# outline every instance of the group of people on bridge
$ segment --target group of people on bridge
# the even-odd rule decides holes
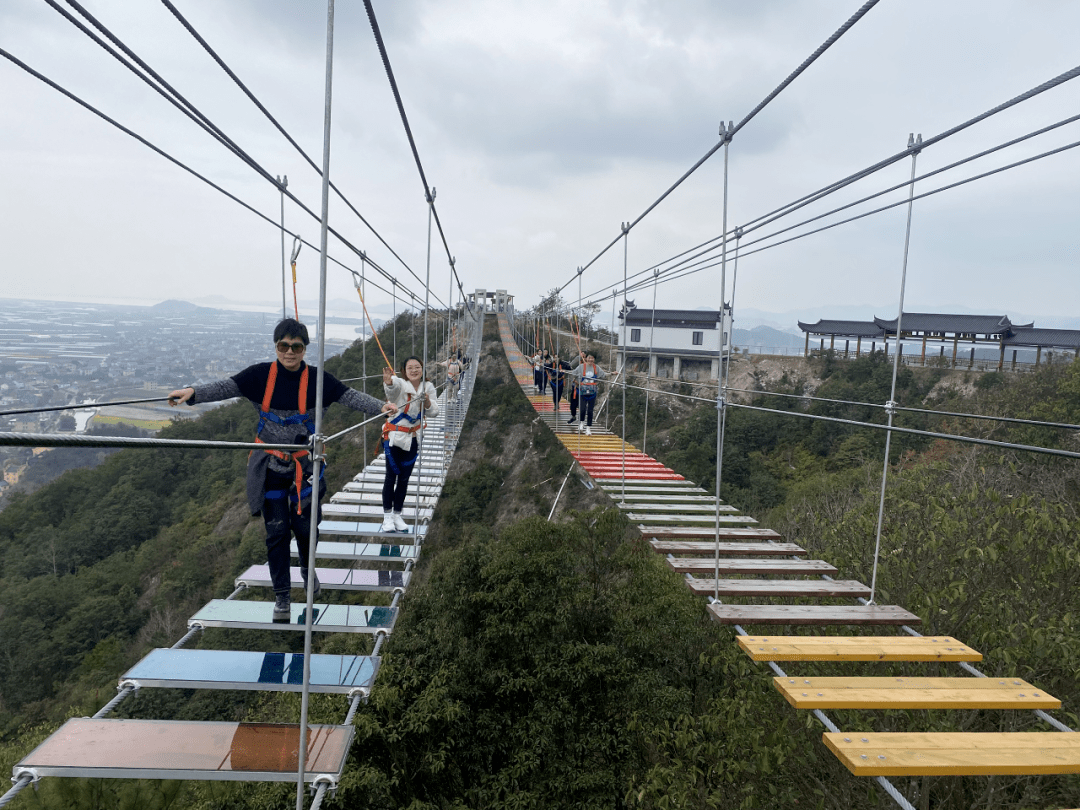
[[[537,393],[544,394],[550,384],[556,421],[564,392],[570,407],[570,416],[567,425],[578,424],[578,431],[590,436],[600,379],[607,378],[607,372],[598,366],[592,353],[579,352],[578,366],[545,351],[538,351],[531,359],[534,371],[534,383]]]
[[[253,403],[260,413],[255,442],[270,444],[307,445],[315,432],[316,376],[319,370],[303,360],[310,339],[306,325],[288,317],[277,324],[273,333],[276,360],[252,365],[226,380],[174,390],[168,396],[169,405],[205,403],[243,397]],[[268,563],[275,596],[274,622],[291,621],[290,540],[296,539],[302,579],[307,588],[312,519],[317,527],[321,516],[320,501],[326,490],[321,466],[318,483],[313,480],[313,460],[309,449],[287,452],[275,449],[249,453],[246,481],[248,503],[252,516],[262,515],[265,526]],[[361,413],[388,415],[382,433],[386,470],[382,494],[383,532],[408,532],[402,514],[408,485],[422,442],[426,417],[439,414],[436,387],[425,379],[423,361],[412,355],[403,361],[398,375],[389,366],[382,371],[384,401],[350,388],[325,371],[323,377],[323,409],[336,402]],[[458,360],[453,382],[458,385],[464,364]],[[321,588],[315,576],[312,591],[318,596]]]

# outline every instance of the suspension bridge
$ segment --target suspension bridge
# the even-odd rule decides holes
[[[729,347],[718,351],[715,406],[718,420],[716,491],[706,490],[626,441],[625,392],[631,387],[624,352],[620,376],[604,385],[624,395],[621,437],[596,424],[587,434],[564,423],[566,404],[529,390],[534,375],[530,354],[541,349],[510,307],[497,313],[503,346],[520,388],[590,482],[604,491],[694,593],[704,597],[711,619],[731,629],[742,653],[772,669],[778,701],[810,713],[826,728],[821,742],[854,776],[875,779],[900,808],[915,809],[889,777],[927,775],[1080,774],[1080,736],[1048,712],[1064,708],[1038,684],[1015,676],[989,677],[975,667],[984,654],[956,637],[919,635],[920,617],[900,606],[877,603],[877,571],[891,436],[904,433],[1079,459],[1075,451],[896,427],[896,351],[886,425],[796,414],[885,432],[885,463],[871,583],[841,578],[842,572],[720,499],[726,412],[733,407],[769,410],[728,400]],[[318,602],[310,585],[305,603],[293,605],[288,622],[273,622],[273,602],[243,598],[271,587],[268,565],[254,565],[237,576],[233,593],[209,602],[188,618],[189,631],[170,648],[156,649],[119,677],[118,695],[90,718],[73,718],[14,766],[13,787],[0,800],[6,806],[26,787],[48,776],[297,782],[297,809],[309,787],[317,809],[339,784],[353,740],[353,717],[377,681],[383,646],[394,628],[450,465],[472,392],[474,368],[464,375],[461,402],[444,392],[420,449],[404,516],[412,523],[406,533],[387,533],[378,522],[386,460],[381,454],[323,506],[314,558],[333,564],[314,569],[324,590],[380,595],[361,605]],[[916,173],[917,156],[949,138],[1079,77],[1078,66],[928,138],[912,134],[906,148],[737,227],[728,226],[728,159],[734,138],[878,3],[869,0],[739,122],[720,123],[720,140],[637,217],[621,223],[618,234],[554,292],[561,295],[577,280],[577,303],[567,308],[576,324],[588,308],[610,300],[613,308],[637,289],[656,286],[717,268],[721,313],[734,307],[738,260],[895,207],[907,212],[895,335],[901,344],[912,207],[917,201],[1078,147],[1080,140],[925,192],[923,180],[1079,121],[1075,114],[922,175]],[[326,323],[326,271],[330,263],[350,274],[369,324],[368,287],[402,301],[425,313],[423,361],[431,362],[427,326],[433,300],[447,312],[443,346],[455,342],[477,358],[485,312],[469,306],[371,2],[365,8],[422,187],[428,223],[427,264],[423,275],[408,265],[329,178],[334,2],[328,3],[324,138],[321,165],[308,155],[170,0],[162,0],[170,12],[321,178],[321,213],[275,176],[86,9],[70,1],[80,18],[48,0],[51,7],[280,194],[282,216],[276,221],[2,48],[8,62],[269,224],[281,236],[282,314],[287,314],[287,268],[292,265],[293,310],[298,317],[296,262],[302,245],[319,252],[320,263],[319,324]],[[721,234],[630,274],[629,236],[653,210],[705,163],[719,154],[724,161],[723,218]],[[109,719],[110,712],[144,687],[299,692],[303,707],[297,724]],[[845,732],[824,712],[849,709],[1029,710],[1051,730],[1032,732]],[[314,453],[317,475],[324,445],[344,435],[324,436],[319,416],[310,446],[1,434],[0,444],[42,446],[201,447]],[[196,635],[223,629],[261,630],[271,634],[304,632],[305,651],[185,649]],[[908,160],[910,179],[792,225],[772,226],[834,193]],[[891,677],[817,675],[812,664],[874,661],[956,665],[966,675]],[[383,266],[330,223],[330,192],[359,219],[411,280]],[[366,655],[312,654],[313,632],[373,636],[372,652]],[[582,296],[582,276],[620,242],[623,248],[623,277]],[[308,695],[340,695],[346,703],[341,724],[309,724]],[[321,229],[318,245],[285,226],[286,199]],[[445,302],[431,279],[431,249],[440,242],[447,256]],[[745,631],[770,626],[801,628],[808,634],[778,635]],[[345,248],[352,267],[329,253],[330,236]],[[875,200],[896,190],[906,199],[879,205]],[[832,634],[835,628],[861,628],[880,634]],[[291,569],[293,587],[305,587],[300,565]],[[456,326],[452,326],[456,288],[461,306]],[[1076,424],[1031,423],[1073,430]],[[879,207],[849,214],[848,209],[869,204]],[[288,261],[285,237],[295,242]]]

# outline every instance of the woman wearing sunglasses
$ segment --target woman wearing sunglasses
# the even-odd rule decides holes
[[[277,357],[275,361],[253,365],[222,381],[174,390],[169,395],[169,405],[205,403],[243,396],[259,409],[256,443],[307,445],[315,429],[314,420],[317,369],[306,364],[303,359],[309,342],[307,326],[288,317],[278,323],[273,334]],[[291,618],[290,540],[294,535],[297,542],[303,579],[306,587],[312,507],[312,461],[308,450],[288,453],[277,449],[250,453],[247,470],[247,495],[251,514],[264,516],[269,570],[275,594],[274,622],[289,622]],[[388,404],[346,386],[328,373],[324,373],[323,408],[337,402],[362,413],[375,414],[393,409]],[[320,476],[316,505],[325,493],[325,485]],[[318,523],[321,511],[316,506],[314,520]],[[316,596],[320,589],[317,578],[313,584]]]

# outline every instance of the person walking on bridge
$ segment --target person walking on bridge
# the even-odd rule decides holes
[[[382,496],[384,518],[381,528],[383,532],[404,532],[409,530],[402,516],[409,480],[417,459],[427,416],[437,416],[439,411],[435,386],[424,379],[424,365],[418,357],[412,356],[403,361],[400,377],[394,375],[391,367],[383,370],[384,393],[395,414],[389,417],[383,428],[383,444],[385,459],[385,475]]]
[[[303,360],[309,341],[307,326],[288,317],[278,323],[273,332],[277,360],[253,365],[222,381],[172,390],[167,399],[171,406],[219,401],[243,396],[260,411],[256,439],[259,443],[307,445],[314,431],[317,370]],[[252,516],[263,514],[269,569],[275,595],[274,622],[290,622],[291,612],[290,539],[295,536],[299,553],[301,576],[307,585],[311,521],[321,519],[318,503],[326,491],[321,473],[317,488],[311,480],[313,463],[308,450],[287,453],[278,449],[249,453],[246,483],[248,503]],[[337,402],[361,413],[374,414],[394,409],[390,405],[349,387],[324,371],[324,409]],[[313,583],[316,596],[321,589],[317,577]]]
[[[594,354],[586,354],[585,361],[570,372],[571,377],[578,382],[579,408],[579,420],[578,430],[581,431],[583,424],[585,435],[591,435],[591,428],[600,379],[604,379],[608,374],[596,364]]]

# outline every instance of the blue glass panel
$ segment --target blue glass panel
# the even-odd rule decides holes
[[[251,689],[280,687],[283,691],[300,691],[303,680],[303,654],[210,650],[155,649],[125,674],[122,678],[135,680],[144,686],[187,688],[220,688]],[[380,658],[367,656],[317,654],[312,656],[310,685],[312,691],[346,693],[355,687],[370,687],[377,671]]]

